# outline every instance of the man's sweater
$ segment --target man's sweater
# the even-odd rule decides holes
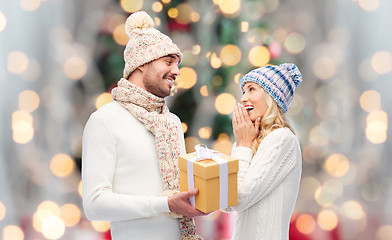
[[[83,203],[86,216],[91,221],[111,221],[111,232],[113,240],[144,239],[153,239],[166,240],[180,239],[179,223],[177,219],[171,218],[164,213],[169,212],[167,197],[160,196],[164,191],[160,173],[154,135],[145,129],[144,125],[127,110],[114,100],[102,107],[91,115],[86,125],[83,137],[82,176],[83,182]],[[185,146],[180,119],[175,114],[171,114],[177,125],[180,144],[180,153],[185,155]]]
[[[296,136],[287,128],[282,128],[273,131],[263,139],[255,155],[250,148],[232,146],[232,156],[239,159],[240,169],[238,175],[238,204],[230,209],[238,212],[233,235],[233,239],[240,240],[251,240],[255,239],[260,240],[288,240],[290,219],[294,208],[298,193],[302,167],[302,162],[300,146]]]

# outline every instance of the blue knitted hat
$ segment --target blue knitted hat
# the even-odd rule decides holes
[[[291,102],[293,98],[294,92],[296,88],[302,81],[302,75],[298,68],[295,64],[289,63],[285,63],[278,66],[270,65],[258,68],[251,71],[243,77],[240,82],[241,90],[243,90],[244,85],[248,82],[252,82],[256,83],[262,87],[276,102],[282,109],[286,113]]]

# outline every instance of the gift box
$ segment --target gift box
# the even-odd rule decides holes
[[[211,212],[220,209],[226,208],[237,204],[237,185],[238,159],[223,154],[218,152],[214,152],[208,149],[214,156],[201,157],[204,160],[199,160],[201,156],[197,156],[197,152],[179,156],[180,180],[180,191],[187,191],[189,187],[196,187],[199,191],[195,198],[190,199],[192,205],[197,209],[205,213]],[[193,178],[193,184],[189,185]]]

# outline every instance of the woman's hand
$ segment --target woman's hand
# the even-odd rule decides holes
[[[233,130],[235,137],[237,145],[237,146],[246,147],[250,148],[253,140],[258,136],[261,119],[260,117],[256,119],[255,123],[252,122],[246,110],[242,105],[238,104],[235,107],[235,111],[233,117],[232,126],[233,124]]]

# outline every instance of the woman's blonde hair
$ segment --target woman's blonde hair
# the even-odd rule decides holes
[[[277,104],[269,94],[262,88],[261,94],[263,99],[268,106],[268,108],[261,120],[260,127],[260,131],[257,137],[252,142],[251,148],[255,154],[262,140],[271,132],[276,129],[281,128],[288,127],[295,135],[295,132],[291,126],[289,121],[286,117],[283,111]]]

